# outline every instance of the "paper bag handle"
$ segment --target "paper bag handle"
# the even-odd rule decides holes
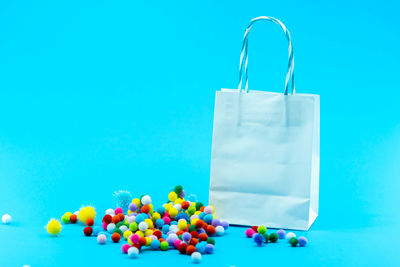
[[[265,16],[261,16],[255,18],[250,21],[250,23],[246,29],[243,40],[242,49],[240,58],[239,75],[239,80],[238,91],[241,92],[242,82],[242,73],[244,67],[244,72],[245,92],[249,91],[248,90],[248,36],[251,28],[255,22],[261,20],[265,20],[273,22],[281,27],[285,33],[288,40],[289,47],[288,66],[286,77],[284,94],[286,95],[288,94],[289,80],[291,80],[291,93],[295,94],[294,66],[294,56],[292,44],[289,30],[286,27],[281,21],[273,17]]]

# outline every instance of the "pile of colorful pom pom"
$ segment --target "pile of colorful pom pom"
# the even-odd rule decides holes
[[[131,194],[126,191],[120,191],[116,193],[117,203],[121,206],[114,209],[107,209],[102,220],[102,227],[94,226],[95,212],[94,207],[84,207],[73,214],[69,212],[64,214],[61,219],[63,223],[74,223],[78,220],[86,226],[83,231],[86,236],[96,235],[98,244],[106,244],[109,238],[117,244],[122,238],[127,241],[120,249],[131,258],[136,258],[142,249],[160,250],[177,249],[181,254],[191,255],[192,262],[199,263],[203,254],[211,254],[214,250],[215,241],[214,236],[221,236],[228,229],[229,224],[214,217],[214,208],[210,206],[205,206],[200,202],[185,200],[185,192],[179,184],[168,195],[168,202],[158,208],[154,209],[150,195],[144,195],[139,198],[132,199]],[[53,235],[57,235],[61,230],[61,224],[53,218],[47,225],[48,232]]]
[[[259,246],[264,246],[267,242],[275,243],[280,239],[285,239],[289,242],[292,247],[296,247],[299,243],[299,246],[303,247],[307,245],[308,240],[303,236],[302,236],[297,239],[295,234],[292,232],[290,232],[286,234],[285,230],[281,229],[276,232],[277,233],[272,233],[268,234],[267,232],[267,228],[264,226],[254,226],[251,228],[246,229],[245,234],[248,238],[253,238],[254,242]]]

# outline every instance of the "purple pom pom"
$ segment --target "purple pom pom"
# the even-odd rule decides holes
[[[129,210],[133,212],[137,210],[137,205],[135,203],[131,203],[130,205],[129,203]]]
[[[182,234],[182,240],[188,242],[190,241],[192,237],[190,233],[186,232]]]
[[[282,229],[281,229],[277,231],[277,236],[278,234],[279,239],[285,239],[286,235],[286,232]]]
[[[220,222],[218,219],[213,219],[212,222],[212,226],[216,227],[222,224]]]
[[[301,247],[307,246],[305,245],[309,242],[308,241],[304,236],[302,236],[298,238],[298,242]]]
[[[214,249],[214,246],[211,244],[207,244],[205,247],[205,253],[209,254],[213,253]]]
[[[229,227],[229,223],[225,221],[221,221],[221,226],[223,226],[226,231]]]

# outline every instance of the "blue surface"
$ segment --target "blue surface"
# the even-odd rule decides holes
[[[37,1],[3,1],[0,5],[0,213],[11,213],[14,221],[10,226],[0,225],[0,266],[90,266],[101,265],[178,263],[184,267],[191,258],[179,255],[177,251],[141,253],[139,259],[130,260],[120,252],[120,244],[97,245],[95,239],[83,237],[81,225],[67,225],[58,238],[49,237],[43,228],[49,219],[77,209],[83,204],[93,204],[101,214],[113,204],[112,193],[119,189],[127,189],[135,194],[150,193],[157,204],[164,201],[171,186],[179,183],[202,200],[208,199],[208,192],[214,98],[215,91],[221,88],[235,88],[242,36],[249,19],[262,15],[270,15],[281,19],[291,31],[296,59],[296,90],[301,93],[321,94],[321,141],[320,216],[306,235],[311,243],[307,248],[293,249],[283,242],[258,249],[244,234],[244,228],[231,228],[226,236],[218,238],[215,253],[202,259],[205,266],[248,266],[256,264],[327,266],[398,266],[400,259],[397,246],[399,221],[400,152],[399,71],[399,4],[394,1],[324,1],[296,1],[271,3],[264,1],[140,1]],[[250,37],[249,61],[250,89],[283,91],[287,51],[285,36],[275,24],[259,23]]]

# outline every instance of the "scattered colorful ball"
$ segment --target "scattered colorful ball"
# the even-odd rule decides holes
[[[48,223],[46,227],[46,229],[48,233],[55,236],[56,235],[61,231],[62,227],[59,221],[55,219],[51,219]]]
[[[10,224],[12,220],[11,216],[9,214],[5,214],[2,216],[2,220],[3,224]]]

